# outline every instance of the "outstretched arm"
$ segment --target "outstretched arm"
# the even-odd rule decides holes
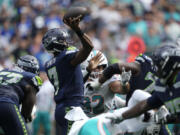
[[[88,56],[93,48],[93,46],[91,41],[89,37],[83,32],[81,30],[79,26],[79,22],[80,22],[81,15],[75,18],[69,18],[69,20],[64,20],[64,21],[78,36],[82,44],[82,48],[80,50],[72,60],[71,63],[74,67],[75,66],[83,62]]]
[[[144,100],[140,102],[133,107],[124,112],[123,113],[118,111],[119,110],[112,112],[114,113],[110,113],[106,115],[106,118],[110,119],[112,123],[119,123],[123,121],[124,120],[136,117],[142,114],[151,109],[148,105],[147,102],[147,100]]]
[[[140,102],[130,109],[126,111],[122,114],[122,118],[124,119],[128,119],[139,116],[140,115],[153,108],[149,107],[148,103],[147,105],[147,100],[148,99],[144,100]]]
[[[105,81],[109,79],[115,74],[121,74],[123,70],[123,66],[125,69],[125,71],[130,71],[130,69],[133,75],[137,75],[140,71],[141,70],[139,64],[138,64],[134,62],[130,63],[120,62],[121,63],[116,63],[111,65],[108,67],[103,71],[103,75],[99,78],[99,83],[101,83],[101,84],[105,82]]]

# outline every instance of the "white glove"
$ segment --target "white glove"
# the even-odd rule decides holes
[[[170,113],[169,112],[165,106],[163,106],[159,109],[158,110],[155,115],[155,123],[159,124],[163,124],[167,122],[167,117]]]
[[[132,74],[131,75],[131,71],[126,72],[124,67],[122,67],[122,75],[121,73],[122,83],[124,85],[126,85],[127,81],[128,83],[130,79]]]
[[[89,89],[98,90],[100,88],[101,84],[100,82],[99,84],[99,79],[97,78],[95,79],[91,80],[93,81],[88,82],[87,86]]]
[[[111,113],[110,111],[105,117],[105,118],[110,119],[112,124],[118,124],[124,120],[122,116],[122,113],[118,112],[120,113],[114,112]]]

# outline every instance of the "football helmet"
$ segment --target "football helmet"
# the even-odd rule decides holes
[[[18,59],[17,64],[17,66],[25,71],[30,72],[35,74],[39,74],[39,62],[38,61],[34,56],[30,55],[24,55],[26,56],[22,56]]]
[[[90,60],[97,54],[97,50],[92,50],[86,60],[82,63],[81,64],[81,68],[82,72],[86,72],[85,71],[88,65]]]
[[[174,72],[175,71],[179,68],[180,68],[180,48],[175,45],[173,43],[171,44],[164,45],[158,48],[153,52],[152,59],[156,69],[157,69],[157,75],[165,84],[167,81],[171,76]]]
[[[84,77],[85,75],[86,71],[87,73],[86,69],[88,66],[90,60],[95,56],[96,56],[96,53],[97,55],[99,51],[98,50],[95,50],[91,51],[91,52],[86,60],[85,60],[81,65],[82,72]],[[103,67],[104,70],[108,65],[108,61],[105,55],[102,53],[102,56],[100,61],[102,61],[98,64],[98,68],[100,66],[104,66]],[[92,71],[90,76],[94,76],[95,79],[96,77],[97,76],[103,72],[101,71],[102,72],[97,72],[93,71],[93,73]]]
[[[70,34],[69,34],[67,29],[66,28],[62,28],[63,27],[59,28],[56,28],[48,30],[43,37],[42,42],[44,46],[45,49],[50,53],[58,53],[66,49],[67,47],[68,49],[68,47],[71,42],[70,38]]]

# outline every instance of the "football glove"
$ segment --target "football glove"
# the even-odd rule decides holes
[[[111,124],[118,124],[124,120],[122,116],[122,113],[118,112],[120,113],[114,112],[110,113],[109,113],[104,117],[111,120]]]
[[[127,81],[128,83],[130,79],[132,74],[131,71],[126,72],[124,67],[122,67],[122,75],[121,73],[122,83],[124,85],[126,85]]]
[[[158,110],[155,115],[155,123],[160,124],[165,124],[167,121],[167,117],[169,114],[169,112],[165,106],[163,106],[159,109]]]

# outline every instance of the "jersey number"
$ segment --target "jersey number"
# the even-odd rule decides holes
[[[98,95],[94,95],[91,97],[84,97],[84,106],[88,112],[93,112],[94,114],[98,114],[103,112],[104,110],[104,105],[103,107],[104,102],[104,98],[102,96]]]
[[[53,85],[55,88],[55,95],[57,95],[59,88],[59,82],[58,75],[56,69],[56,67],[53,67],[48,70],[48,75],[50,79],[53,84]]]
[[[0,72],[0,84],[5,85],[16,83],[17,83],[24,77],[20,74],[11,72]]]
[[[178,113],[180,112],[180,98],[175,98],[177,99],[174,99],[165,103],[165,105],[168,109],[170,112],[171,113],[173,114]]]
[[[149,81],[147,80],[152,81],[145,89],[146,92],[152,93],[154,89],[155,81],[153,77],[153,73],[149,72],[146,74],[145,80]]]

